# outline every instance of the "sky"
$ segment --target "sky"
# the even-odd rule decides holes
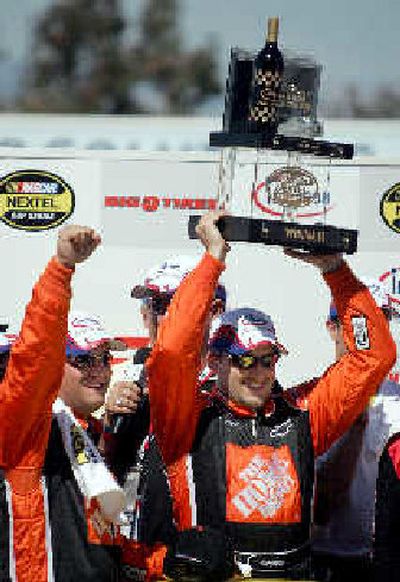
[[[390,85],[400,91],[400,43],[398,37],[400,22],[400,0],[297,0],[181,0],[181,17],[183,37],[187,47],[195,47],[207,42],[211,35],[216,41],[221,80],[225,78],[230,47],[235,46],[252,49],[261,47],[264,41],[266,17],[276,15],[280,17],[280,45],[284,48],[312,55],[323,65],[322,88],[322,98],[340,99],[345,86],[353,82],[365,95],[372,94],[380,85]],[[32,40],[32,25],[44,10],[54,0],[1,0],[2,14],[2,32],[0,40],[0,51],[6,54],[6,59],[0,62],[0,96],[13,92],[22,72]],[[125,13],[134,30],[136,20],[143,0],[123,0]]]

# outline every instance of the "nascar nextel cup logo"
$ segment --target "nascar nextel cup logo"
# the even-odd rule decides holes
[[[73,212],[75,199],[73,190],[63,179],[56,175],[48,172],[37,170],[23,170],[10,173],[0,180],[0,220],[12,228],[29,231],[41,231],[53,228],[64,222]]]
[[[265,181],[256,185],[252,194],[254,202],[263,212],[279,218],[287,216],[294,218],[309,218],[321,216],[331,209],[326,207],[330,202],[330,196],[329,192],[320,192],[318,182],[315,176],[307,170],[300,167],[291,166],[278,168],[267,177]],[[320,208],[322,204],[325,208]],[[309,210],[304,211],[305,207]]]
[[[400,182],[395,184],[385,192],[381,200],[380,207],[380,214],[383,220],[390,229],[400,234]]]

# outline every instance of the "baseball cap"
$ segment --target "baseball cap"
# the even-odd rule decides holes
[[[362,276],[360,280],[369,290],[378,307],[382,309],[390,309],[390,299],[388,294],[385,289],[384,285],[377,279]],[[338,314],[336,306],[332,300],[329,311],[328,319],[332,320],[338,318]]]
[[[163,294],[172,296],[183,280],[197,265],[202,257],[194,256],[180,255],[168,259],[159,265],[151,269],[146,275],[143,284],[134,286],[131,291],[131,298],[144,299],[156,294]],[[225,286],[221,283],[218,283],[215,293],[215,298],[221,300],[224,305],[226,304],[227,294]]]
[[[71,356],[84,355],[104,342],[108,342],[111,338],[105,329],[102,321],[99,316],[80,311],[71,311],[68,317],[68,332],[66,350],[66,355]]]
[[[211,327],[209,343],[209,348],[212,353],[217,354],[227,353],[233,355],[239,355],[256,348],[261,345],[271,345],[276,346],[280,353],[287,354],[286,348],[278,342],[274,324],[270,316],[259,310],[251,308],[238,308],[240,309],[230,310],[222,314],[212,323]]]
[[[131,291],[131,297],[141,299],[148,297],[154,294],[173,294],[187,274],[195,268],[201,257],[188,256],[182,255],[169,258],[159,265],[151,269],[146,275],[143,284],[134,286]]]

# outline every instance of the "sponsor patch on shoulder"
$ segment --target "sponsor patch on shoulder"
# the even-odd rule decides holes
[[[353,332],[355,341],[356,349],[359,350],[365,350],[370,349],[370,341],[369,337],[367,324],[367,320],[365,316],[353,316],[352,319]]]

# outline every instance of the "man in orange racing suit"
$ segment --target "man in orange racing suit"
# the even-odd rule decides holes
[[[214,212],[203,217],[196,230],[207,252],[198,266],[183,282],[173,298],[148,363],[148,372],[152,424],[167,467],[173,500],[175,521],[180,531],[171,559],[166,561],[166,570],[173,578],[178,571],[199,580],[224,580],[236,571],[244,576],[305,578],[309,573],[309,537],[313,488],[314,456],[323,453],[357,418],[394,363],[396,351],[386,320],[365,286],[358,281],[340,255],[311,255],[290,251],[286,253],[318,267],[330,289],[341,319],[348,353],[310,385],[292,392],[297,395],[296,401],[289,401],[276,382],[275,363],[285,350],[277,341],[271,318],[258,310],[246,308],[229,311],[222,315],[211,333],[209,347],[217,377],[218,394],[207,398],[198,391],[197,384],[204,325],[218,278],[222,272],[228,246],[215,226],[222,213]]]
[[[82,479],[88,459],[87,454],[92,453],[92,462],[100,460],[96,452],[85,445],[86,437],[77,426],[69,423],[70,407],[79,412],[78,401],[96,407],[98,399],[104,400],[104,388],[98,390],[93,374],[89,376],[65,363],[66,354],[67,320],[71,295],[71,279],[76,264],[85,261],[99,244],[100,238],[92,229],[70,225],[59,231],[56,255],[50,261],[33,290],[32,298],[27,308],[20,334],[12,349],[5,377],[0,386],[0,581],[26,582],[72,582],[78,579],[82,582],[117,580],[120,550],[92,531],[90,540],[88,534],[91,506],[84,504],[85,500],[77,484],[75,468]],[[65,405],[57,416],[67,429],[66,440],[71,446],[71,463],[62,439],[61,425],[54,426],[52,411],[53,403],[61,393]],[[106,377],[108,373],[105,365],[100,365],[95,379]],[[85,377],[85,386],[79,381]],[[96,357],[90,352],[87,356]]]

